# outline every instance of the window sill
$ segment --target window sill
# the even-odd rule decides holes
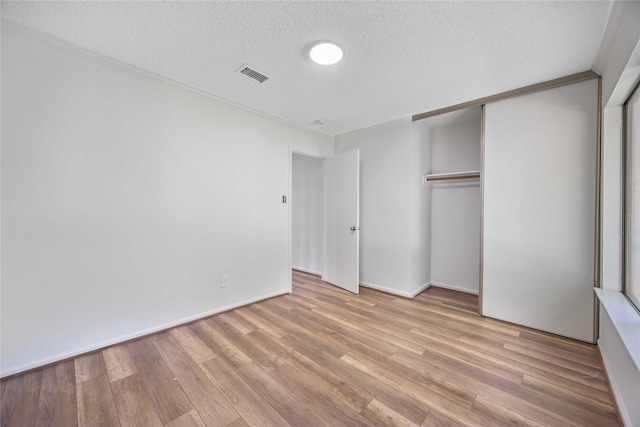
[[[626,349],[637,368],[640,372],[640,315],[634,308],[624,295],[620,291],[605,290],[598,288],[594,288],[596,295],[609,316]]]

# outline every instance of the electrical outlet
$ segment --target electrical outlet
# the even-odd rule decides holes
[[[222,275],[220,278],[220,288],[224,288],[228,287],[228,275]]]

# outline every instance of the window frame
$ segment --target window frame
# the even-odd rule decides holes
[[[622,206],[623,217],[622,224],[622,278],[621,289],[622,293],[636,311],[640,314],[640,299],[637,299],[631,295],[628,281],[630,277],[629,270],[631,266],[630,258],[632,255],[630,247],[631,243],[631,239],[628,233],[630,227],[632,199],[631,194],[632,164],[632,154],[631,141],[629,141],[629,128],[630,124],[629,113],[629,102],[636,96],[640,96],[640,80],[633,87],[628,96],[622,105],[622,152],[623,156],[621,164]],[[637,206],[640,207],[640,194],[638,194]],[[640,145],[635,149],[640,149]],[[636,167],[640,168],[640,163]],[[640,227],[639,223],[636,227]]]

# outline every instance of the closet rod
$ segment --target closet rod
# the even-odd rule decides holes
[[[480,178],[480,171],[470,171],[466,172],[445,173],[437,174],[430,174],[424,175],[425,182],[434,181],[457,180],[466,179],[473,179]]]

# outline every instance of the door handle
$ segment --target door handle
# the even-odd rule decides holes
[[[358,228],[360,227],[353,226],[349,228],[351,229],[350,230],[353,232],[360,229]]]

